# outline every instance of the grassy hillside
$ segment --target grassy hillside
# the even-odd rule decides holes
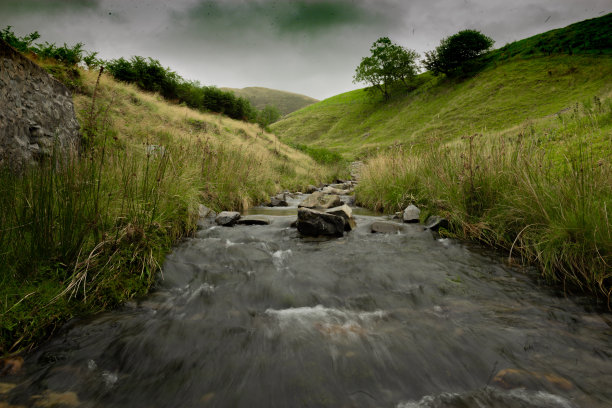
[[[601,96],[612,89],[612,33],[609,28],[612,23],[612,13],[601,18],[589,20],[513,43],[493,51],[483,58],[484,68],[474,77],[466,79],[450,79],[425,73],[416,78],[417,88],[410,92],[398,92],[388,103],[362,89],[335,96],[295,112],[272,126],[272,130],[285,141],[331,148],[348,156],[359,155],[376,148],[399,143],[411,145],[426,142],[433,139],[447,141],[475,132],[498,131],[519,125],[525,121],[545,117],[570,108],[573,104]]]
[[[318,100],[304,95],[283,91],[260,87],[247,87],[242,89],[232,88],[222,88],[222,90],[231,91],[238,97],[243,97],[250,101],[256,108],[261,110],[268,105],[272,105],[278,108],[279,112],[283,116],[309,105],[318,102]]]
[[[510,44],[485,56],[482,69],[472,78],[454,79],[423,74],[417,78],[417,88],[408,93],[396,93],[388,103],[362,89],[342,94],[294,112],[271,127],[284,141],[320,148],[330,148],[349,157],[365,157],[366,162],[356,194],[358,204],[388,212],[399,211],[412,202],[422,208],[422,222],[432,213],[447,218],[451,224],[442,234],[486,243],[507,250],[509,263],[527,263],[538,267],[546,279],[560,285],[566,292],[589,291],[611,307],[612,284],[612,76],[612,14]]]
[[[464,135],[484,131],[498,131],[520,124],[526,120],[540,118],[569,108],[578,101],[590,99],[612,89],[612,56],[579,56],[575,55],[514,59],[492,65],[474,77],[463,81],[432,77],[427,74],[421,74],[422,85],[409,94],[397,96],[386,103],[377,98],[372,98],[366,90],[356,90],[335,96],[291,114],[282,120],[272,125],[272,130],[284,141],[331,148],[347,155],[358,155],[375,148],[396,143],[411,144],[423,143],[432,138],[444,140],[451,140]]]
[[[87,314],[114,307],[127,299],[146,293],[155,283],[165,255],[179,239],[194,232],[199,203],[218,210],[239,210],[264,200],[281,189],[295,189],[336,176],[306,155],[283,144],[273,135],[261,131],[257,125],[236,121],[220,115],[203,113],[165,102],[159,95],[141,92],[134,86],[117,82],[104,74],[96,86],[97,72],[74,70],[73,77],[75,110],[80,121],[84,137],[83,152],[58,166],[52,159],[18,177],[0,168],[0,272],[0,356],[29,348],[52,333],[59,324],[72,316]],[[54,62],[38,61],[51,70]]]

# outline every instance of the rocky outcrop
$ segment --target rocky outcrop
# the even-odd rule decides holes
[[[345,229],[345,219],[341,216],[331,214],[307,208],[299,208],[298,213],[297,228],[300,234],[307,236],[334,236],[339,237],[343,236]]]
[[[0,165],[8,165],[13,169],[18,170],[29,164],[34,163],[42,157],[52,155],[54,150],[63,154],[78,147],[80,139],[78,122],[75,115],[71,94],[67,87],[52,77],[43,69],[16,51],[5,42],[0,39]]]

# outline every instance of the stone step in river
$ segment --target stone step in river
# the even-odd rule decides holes
[[[372,234],[370,224],[388,219],[358,208],[353,211],[358,227],[338,239],[301,238],[291,226],[301,197],[288,200],[288,208],[253,208],[249,213],[269,216],[271,225],[207,226],[168,255],[157,291],[114,312],[68,323],[56,337],[27,358],[18,376],[0,378],[0,406],[155,407],[528,407],[569,407],[600,408],[612,406],[612,334],[610,314],[556,294],[533,279],[533,272],[504,266],[500,254],[441,237],[417,224],[404,224],[399,233]]]

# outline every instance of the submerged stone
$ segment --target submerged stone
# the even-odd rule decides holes
[[[374,233],[386,233],[384,234],[397,233],[403,230],[403,225],[393,222],[379,221],[375,221],[371,226],[371,232]]]
[[[240,218],[237,222],[237,224],[242,225],[269,225],[271,222],[270,218],[262,215],[247,215],[249,216],[244,216]]]

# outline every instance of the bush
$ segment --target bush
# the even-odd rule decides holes
[[[422,62],[426,68],[437,75],[441,73],[448,75],[453,75],[471,72],[475,67],[475,59],[482,55],[492,47],[494,41],[477,30],[468,29],[441,40],[440,44],[435,50],[425,53],[425,58]]]

